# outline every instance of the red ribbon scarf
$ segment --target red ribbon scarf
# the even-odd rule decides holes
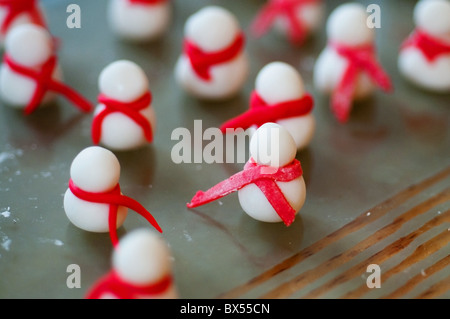
[[[129,0],[127,1],[133,4],[148,5],[154,5],[167,2],[169,0]]]
[[[244,166],[244,170],[219,183],[205,192],[199,190],[187,206],[189,208],[197,207],[211,202],[239,190],[245,186],[254,183],[263,193],[287,227],[294,221],[296,212],[291,206],[276,183],[276,181],[285,182],[291,181],[299,177],[303,174],[300,162],[296,159],[292,163],[280,168],[275,173],[266,173],[268,166],[259,165],[251,160]]]
[[[184,54],[188,57],[195,72],[200,78],[206,81],[210,81],[211,79],[210,69],[215,65],[221,64],[229,61],[236,57],[242,50],[244,43],[244,36],[241,32],[236,38],[231,45],[224,49],[220,51],[214,52],[206,52],[204,51],[189,40],[184,40]]]
[[[410,47],[415,47],[419,49],[424,55],[429,62],[433,62],[440,56],[446,54],[450,54],[450,44],[446,43],[441,40],[434,37],[419,29],[416,29],[406,40],[402,45],[402,49]]]
[[[95,203],[108,204],[109,208],[108,222],[111,240],[114,246],[117,246],[118,242],[117,227],[117,215],[119,206],[124,206],[135,211],[142,216],[162,234],[162,230],[152,215],[138,202],[131,198],[121,194],[119,184],[111,191],[103,193],[94,193],[85,191],[75,185],[71,178],[69,181],[69,188],[75,196],[82,200]]]
[[[133,286],[121,279],[117,272],[113,271],[101,278],[87,294],[86,299],[99,299],[104,293],[110,293],[121,299],[135,299],[141,296],[156,295],[161,293],[168,289],[172,282],[172,277],[168,275],[164,277],[158,282],[143,286]]]
[[[266,33],[272,25],[277,17],[284,16],[287,20],[289,24],[289,37],[291,42],[300,44],[305,40],[307,33],[306,27],[297,15],[298,8],[311,3],[317,3],[319,0],[269,0],[267,4],[263,7],[252,23],[251,29],[255,36],[260,37]]]
[[[144,117],[139,111],[149,107],[152,101],[152,96],[150,90],[140,98],[130,103],[123,103],[112,99],[106,96],[101,94],[98,99],[100,103],[104,104],[105,108],[94,117],[92,125],[92,137],[94,144],[99,144],[101,137],[101,131],[102,123],[106,116],[115,112],[120,112],[131,118],[137,124],[143,129],[145,137],[148,142],[152,142],[153,138],[153,134],[151,126],[147,118]]]
[[[312,111],[314,103],[313,98],[308,94],[299,99],[270,105],[260,97],[260,96],[255,89],[251,94],[250,105],[250,109],[244,113],[224,123],[220,128],[223,133],[226,133],[226,128],[241,128],[246,129],[253,125],[260,126],[268,122],[276,122],[277,120],[300,116],[306,115]]]
[[[366,72],[376,84],[386,91],[390,91],[392,89],[392,85],[390,79],[376,59],[375,50],[373,46],[369,45],[361,47],[348,47],[335,43],[329,44],[336,50],[338,54],[345,58],[348,62],[348,66],[345,71],[341,79],[332,96],[332,109],[335,115],[340,122],[347,122],[351,110],[352,100],[357,84],[357,77],[360,72]]]
[[[1,33],[5,34],[13,22],[19,15],[27,13],[31,19],[33,23],[41,26],[46,27],[46,24],[38,8],[36,0],[0,0],[0,7],[3,7],[7,9],[7,13],[5,18],[0,28]]]
[[[4,55],[4,61],[12,71],[29,78],[33,79],[36,83],[36,88],[30,102],[26,106],[24,110],[25,114],[30,114],[38,108],[47,91],[53,91],[63,95],[77,106],[80,110],[87,112],[91,111],[92,107],[91,103],[78,93],[68,86],[51,78],[57,63],[56,56],[52,56],[48,61],[43,64],[40,71],[37,71],[27,67],[20,65],[13,61],[11,57]]]

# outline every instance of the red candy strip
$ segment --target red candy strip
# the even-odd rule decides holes
[[[419,29],[416,29],[405,41],[402,45],[401,49],[405,49],[409,47],[415,47],[419,49],[425,56],[428,61],[431,62],[435,61],[439,56],[446,54],[450,54],[450,43],[446,43],[441,40],[434,37]]]
[[[0,0],[0,6],[7,8],[7,13],[1,26],[0,25],[0,30],[2,34],[6,34],[7,30],[8,30],[12,23],[19,15],[23,14],[27,14],[30,16],[32,23],[45,27],[47,26],[37,6],[37,0]]]
[[[286,18],[289,24],[289,37],[291,42],[294,43],[301,44],[305,40],[307,33],[305,25],[297,16],[297,10],[306,4],[317,3],[317,0],[269,0],[269,2],[263,7],[254,20],[251,26],[252,33],[257,37],[260,37],[266,33],[267,33],[273,24],[276,18],[283,16]]]
[[[123,206],[133,210],[142,216],[154,227],[162,234],[162,230],[154,218],[140,203],[129,197],[125,196],[120,193],[120,188],[119,184],[111,191],[103,193],[94,193],[85,191],[75,185],[71,178],[69,181],[69,188],[74,195],[80,199],[90,202],[110,205],[109,208],[109,213],[108,220],[111,240],[114,246],[118,245],[117,226],[117,215],[119,206]]]
[[[288,101],[271,105],[267,104],[259,95],[256,91],[253,91],[251,96],[250,105],[250,109],[244,113],[224,123],[220,128],[223,133],[226,133],[226,128],[240,128],[247,129],[253,125],[260,126],[268,122],[276,122],[277,120],[300,116],[306,115],[312,111],[314,103],[312,96],[308,94],[300,99]]]
[[[184,40],[184,52],[189,59],[191,63],[192,67],[197,75],[202,79],[206,81],[210,81],[211,79],[210,69],[215,65],[221,64],[230,61],[238,55],[241,51],[243,47],[244,43],[244,36],[241,32],[236,38],[232,44],[228,47],[220,51],[214,52],[206,52],[204,51],[189,40]]]
[[[101,131],[102,123],[106,116],[115,112],[120,112],[132,119],[138,125],[143,129],[145,137],[148,142],[152,142],[153,138],[153,134],[151,126],[149,122],[139,111],[148,107],[152,101],[152,94],[148,91],[141,98],[129,103],[125,103],[114,100],[104,95],[99,95],[98,101],[106,107],[94,117],[92,125],[92,137],[94,144],[99,144],[101,137]]]
[[[111,271],[97,282],[91,290],[86,294],[86,299],[99,299],[104,293],[110,293],[121,299],[135,299],[140,296],[156,295],[161,293],[168,289],[174,279],[169,275],[165,276],[159,281],[155,283],[143,286],[133,286],[122,280],[118,274],[114,271]]]
[[[267,166],[262,166],[250,161],[245,165],[244,170],[236,174],[214,186],[205,192],[199,190],[187,206],[189,208],[194,208],[211,202],[237,191],[246,186],[253,183],[258,186],[287,227],[294,221],[296,212],[288,202],[275,182],[289,182],[299,177],[303,174],[300,162],[295,160],[290,164],[280,168],[276,172],[270,173],[265,173]]]
[[[14,62],[10,56],[6,55],[4,57],[4,61],[12,71],[29,78],[33,79],[36,83],[36,88],[31,100],[25,108],[24,112],[28,115],[35,111],[39,106],[47,91],[53,91],[63,95],[77,106],[80,110],[87,112],[91,111],[92,107],[91,103],[78,93],[68,86],[51,78],[57,63],[56,56],[52,56],[48,61],[43,64],[40,71],[25,67]]]
[[[392,89],[392,85],[390,79],[376,59],[374,47],[370,45],[356,48],[343,46],[343,45],[335,43],[329,44],[343,57],[349,62],[341,80],[332,95],[332,109],[337,119],[341,122],[346,122],[350,114],[353,96],[357,85],[357,77],[360,72],[366,72],[376,84],[386,91],[390,91]]]

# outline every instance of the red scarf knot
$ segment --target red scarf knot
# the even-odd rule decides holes
[[[104,293],[110,293],[121,299],[136,299],[142,296],[149,296],[161,294],[169,288],[173,280],[171,275],[167,275],[157,282],[151,284],[140,286],[135,286],[123,280],[116,271],[113,270],[98,281],[88,293],[86,299],[100,299]]]
[[[162,230],[154,218],[140,203],[129,197],[122,195],[120,189],[120,185],[118,184],[110,191],[102,193],[87,192],[75,185],[71,178],[69,181],[69,188],[74,195],[75,196],[82,200],[94,203],[107,204],[109,205],[108,225],[110,233],[110,237],[113,244],[116,247],[118,243],[117,228],[117,215],[119,206],[123,206],[133,210],[142,216],[162,234]]]
[[[236,38],[231,45],[224,49],[220,51],[212,52],[206,52],[204,51],[189,40],[184,40],[184,53],[188,58],[195,73],[202,79],[206,81],[210,81],[212,79],[210,71],[211,67],[215,65],[221,64],[230,61],[236,57],[242,50],[244,45],[244,34],[240,33]]]
[[[253,160],[249,160],[242,171],[236,174],[214,186],[205,192],[199,190],[187,206],[189,208],[194,208],[211,202],[239,190],[248,185],[254,183],[263,193],[287,227],[294,221],[296,212],[289,203],[276,182],[288,182],[293,180],[302,176],[303,172],[299,161],[295,160],[291,163],[274,171],[265,166],[256,164]]]
[[[129,3],[139,5],[155,5],[165,3],[169,0],[128,0]]]
[[[450,54],[450,44],[430,35],[422,30],[416,29],[404,42],[401,48],[404,49],[411,47],[415,47],[421,51],[429,62],[432,62],[442,55],[446,55]]]
[[[307,35],[307,28],[297,15],[298,9],[305,5],[318,3],[318,0],[269,0],[267,4],[264,6],[256,17],[251,26],[252,32],[258,37],[259,37],[265,34],[273,24],[277,17],[285,17],[289,24],[289,37],[291,42],[300,44],[303,43]]]
[[[41,103],[47,91],[53,91],[61,94],[74,103],[80,110],[87,112],[91,111],[92,107],[91,103],[71,88],[61,82],[57,81],[52,78],[55,69],[57,65],[57,61],[56,56],[50,57],[41,67],[39,71],[26,67],[15,62],[7,53],[4,57],[4,63],[13,71],[23,76],[30,78],[36,82],[36,88],[30,102],[25,107],[24,112],[28,115],[35,111]]]
[[[332,109],[339,121],[343,122],[347,121],[350,113],[353,96],[357,85],[357,78],[360,72],[366,72],[374,82],[385,91],[392,91],[392,86],[391,81],[388,75],[383,69],[376,59],[375,49],[373,45],[369,45],[358,47],[349,47],[335,43],[330,43],[330,45],[336,52],[347,60],[348,65],[343,75],[332,96]]]
[[[46,28],[46,24],[41,14],[37,5],[37,0],[0,0],[0,7],[3,7],[7,9],[7,13],[3,22],[0,28],[1,33],[5,34],[13,22],[19,15],[24,14],[28,14],[31,19],[32,23],[39,25]]]
[[[106,107],[94,117],[92,127],[92,137],[95,144],[99,144],[101,137],[101,129],[103,121],[107,115],[116,112],[122,113],[130,118],[143,129],[144,135],[148,142],[152,142],[153,138],[153,134],[151,125],[148,120],[148,119],[139,112],[140,111],[150,106],[152,101],[152,95],[150,91],[147,91],[143,96],[132,102],[120,102],[112,99],[103,94],[99,95],[98,101]]]
[[[224,123],[220,128],[223,133],[226,133],[226,128],[241,128],[246,129],[254,125],[258,126],[258,127],[268,122],[275,122],[279,120],[284,119],[301,116],[308,114],[312,111],[314,103],[312,96],[306,93],[302,98],[270,105],[265,101],[261,97],[255,89],[251,95],[249,110],[238,116]]]

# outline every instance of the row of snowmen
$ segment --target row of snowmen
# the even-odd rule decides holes
[[[301,75],[295,68],[283,62],[272,62],[262,68],[257,76],[248,111],[224,123],[222,129],[242,127],[251,130],[250,159],[243,171],[205,192],[198,192],[187,207],[196,207],[236,191],[243,210],[258,221],[290,224],[305,202],[306,190],[300,163],[295,159],[297,150],[307,147],[314,135],[315,121],[312,111],[313,99],[306,91]],[[107,232],[123,225],[128,209],[139,206],[121,194],[118,186],[120,166],[116,157],[109,149],[118,150],[134,149],[152,141],[156,122],[148,80],[142,69],[131,61],[120,60],[108,65],[99,76],[99,103],[94,112],[92,135],[93,141],[106,147],[92,146],[79,153],[71,165],[71,185],[65,194],[64,208],[70,221],[79,228],[95,232]],[[232,13],[221,7],[209,6],[198,11],[186,21],[183,51],[175,66],[175,78],[185,90],[198,98],[216,100],[232,97],[241,89],[248,77],[249,63],[245,50],[245,38],[238,21]],[[331,13],[326,27],[329,43],[316,61],[314,83],[319,90],[333,95],[332,109],[338,120],[345,122],[349,117],[352,101],[372,94],[377,85],[387,90],[391,88],[389,78],[377,61],[374,49],[374,29],[367,27],[367,12],[361,4],[349,3],[340,6]],[[4,59],[0,71],[0,94],[5,103],[24,109],[29,113],[58,93],[65,96],[84,111],[91,111],[88,101],[62,82],[62,73],[55,56],[55,42],[45,26],[34,1],[33,7],[21,15],[11,9],[15,16],[0,6],[0,17],[9,23],[10,31],[6,34]],[[162,239],[152,231],[138,230],[127,235],[116,247],[113,258],[113,269],[89,293],[88,298],[178,297],[171,273],[170,252]],[[418,28],[405,43],[399,58],[399,68],[409,79],[431,90],[448,91],[450,87],[450,53],[442,49],[450,44],[450,3],[445,0],[420,0],[414,14]],[[170,2],[165,0],[112,0],[110,6],[110,21],[116,33],[125,38],[140,40],[161,36],[170,24]],[[271,23],[284,32],[291,33],[291,40],[302,39],[319,27],[323,5],[320,1],[307,1],[292,14],[292,5],[298,1],[272,1],[262,11],[261,15],[276,16]],[[278,145],[277,152],[267,163],[266,145]],[[112,227],[110,217],[113,206],[116,215]],[[267,166],[274,167],[275,171],[264,171]]]

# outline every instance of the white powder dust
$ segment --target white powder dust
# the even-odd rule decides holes
[[[5,211],[1,212],[0,215],[1,215],[6,218],[9,218],[11,214],[10,209],[10,207],[7,207]]]
[[[39,242],[42,243],[46,244],[47,243],[54,244],[56,246],[63,246],[64,244],[61,240],[57,239],[42,238],[38,238]]]
[[[0,244],[1,247],[7,251],[11,250],[10,249],[10,245],[11,247],[12,240],[6,236],[5,235],[2,239],[2,242]]]

